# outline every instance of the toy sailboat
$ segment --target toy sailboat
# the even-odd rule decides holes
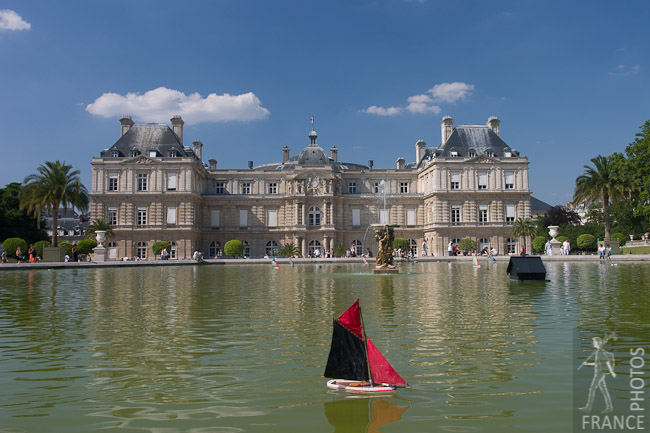
[[[477,256],[475,255],[474,254],[473,261],[473,266],[479,268],[481,267],[480,263]]]
[[[358,300],[333,322],[333,331],[331,347],[325,371],[324,376],[333,379],[327,382],[327,388],[338,389],[356,393],[395,393],[399,387],[409,388],[408,384],[400,376],[374,345],[366,336]]]

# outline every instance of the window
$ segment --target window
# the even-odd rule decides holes
[[[174,225],[176,224],[177,216],[177,208],[175,207],[167,207],[167,217],[166,221],[168,225]]]
[[[314,240],[309,242],[308,247],[308,254],[311,258],[316,256],[316,251],[318,250],[319,251],[318,256],[320,256],[320,252],[321,246],[320,242],[316,240]]]
[[[221,254],[221,249],[220,242],[214,241],[210,243],[209,248],[209,257],[213,257],[216,258],[220,256]]]
[[[508,158],[512,157],[512,152],[508,151],[505,151],[504,153],[504,157]]]
[[[278,190],[277,187],[277,183],[269,183],[268,186],[268,194],[277,194]]]
[[[514,172],[510,171],[506,172],[505,173],[505,189],[514,189]]]
[[[277,213],[278,213],[277,209],[269,209],[267,213],[267,223],[268,227],[277,227]]]
[[[455,225],[460,223],[461,222],[460,217],[460,212],[461,208],[460,205],[453,205],[451,208],[451,223]]]
[[[279,252],[279,246],[277,242],[272,240],[273,241],[269,241],[266,245],[266,255],[269,256],[277,256]]]
[[[220,210],[216,210],[214,209],[212,210],[211,211],[211,227],[219,227],[220,225]]]
[[[515,219],[515,205],[513,204],[507,204],[506,207],[506,222],[509,223],[513,223]]]
[[[177,173],[167,173],[167,190],[172,191],[176,191],[177,187]]]
[[[478,217],[479,223],[483,223],[483,224],[488,222],[488,205],[481,205],[479,206]]]
[[[406,223],[408,226],[412,226],[416,224],[416,214],[415,209],[407,209],[406,216]]]
[[[400,193],[403,194],[407,194],[408,192],[408,186],[409,188],[408,182],[400,182]]]
[[[147,208],[145,207],[138,207],[136,213],[136,225],[146,225],[147,223]]]
[[[478,248],[478,252],[480,252],[484,250],[485,248],[489,248],[490,245],[489,240],[490,239],[485,238],[481,238],[480,240],[479,238]]]
[[[177,151],[175,150],[171,150],[169,153],[169,157],[175,158],[179,156]]]
[[[381,183],[379,182],[374,182],[373,188],[373,192],[376,194],[380,193],[381,191]]]
[[[222,182],[217,182],[216,184],[215,193],[218,194],[225,194],[225,184]]]
[[[241,184],[241,194],[251,194],[251,184],[248,182],[246,182]]]
[[[147,258],[147,247],[145,242],[138,242],[136,246],[136,257],[141,258],[139,259],[143,260]]]
[[[485,155],[489,157],[495,157],[495,153],[491,151],[485,151]]]
[[[389,224],[388,211],[387,209],[381,209],[380,212],[380,219],[379,223],[382,224]]]
[[[153,150],[150,150],[149,153],[149,157],[157,157],[157,151]]]
[[[117,243],[115,242],[108,242],[107,244],[107,248],[117,248]]]
[[[321,212],[320,208],[316,207],[310,207],[308,211],[308,224],[311,225],[320,225],[321,223]]]
[[[137,190],[140,191],[147,191],[147,187],[148,175],[145,173],[139,173],[137,177]]]
[[[456,151],[450,151],[450,157],[458,157],[458,152]]]
[[[485,172],[479,172],[478,175],[478,189],[481,190],[487,189],[487,173]]]
[[[413,257],[417,257],[418,253],[418,250],[417,243],[414,239],[410,239],[409,243],[410,247],[410,251]]]
[[[357,186],[356,182],[349,182],[348,185],[348,193],[352,194],[356,194],[357,192]]]
[[[471,158],[476,156],[476,154],[475,150],[469,150],[467,156]]]
[[[115,150],[114,150],[112,151],[111,152],[111,157],[115,158],[119,157],[119,151]]]
[[[507,253],[515,253],[516,251],[516,242],[512,239],[507,237],[506,246]]]
[[[138,156],[139,152],[136,150],[131,150],[130,153],[130,157],[134,157]]]
[[[352,226],[360,226],[360,209],[352,209]]]
[[[243,228],[248,227],[248,210],[240,210],[239,213],[240,217],[239,218],[239,224],[240,228]]]
[[[117,207],[109,207],[107,210],[107,220],[108,224],[113,225],[117,225]]]
[[[460,176],[459,172],[451,172],[450,177],[450,189],[455,190],[460,189]]]
[[[108,191],[118,191],[118,174],[116,173],[111,173],[109,174],[108,183]]]
[[[355,256],[360,256],[364,254],[362,241],[358,240],[354,240],[352,243],[352,251]]]

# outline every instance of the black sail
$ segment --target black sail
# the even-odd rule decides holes
[[[333,330],[331,347],[325,371],[324,376],[329,378],[338,379],[358,380],[369,381],[366,352],[364,344],[362,340],[342,325],[337,320],[333,320]]]

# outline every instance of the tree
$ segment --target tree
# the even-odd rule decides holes
[[[171,245],[169,242],[165,241],[156,241],[152,246],[152,251],[154,255],[155,256],[159,256],[164,249],[168,251],[169,253],[171,250]]]
[[[244,250],[244,245],[242,241],[238,240],[229,240],[224,246],[224,253],[233,257],[233,258],[237,256],[241,256]]]
[[[301,252],[297,245],[291,242],[288,242],[282,246],[278,252],[279,255],[288,257],[297,256],[301,256]]]
[[[38,173],[27,176],[24,181],[24,185],[20,193],[20,210],[26,210],[36,218],[40,218],[42,212],[51,210],[53,215],[52,228],[52,246],[57,247],[58,212],[61,206],[66,210],[68,206],[75,207],[83,212],[88,208],[89,196],[86,188],[81,182],[79,170],[72,170],[72,166],[58,160],[53,162],[48,161],[37,169]]]
[[[396,250],[402,247],[402,251],[408,251],[408,250],[410,246],[408,239],[402,238],[394,238],[393,241],[393,248]]]
[[[527,252],[527,248],[526,237],[535,237],[537,234],[537,225],[532,219],[528,218],[519,218],[514,222],[511,234],[515,238],[520,236],[524,238],[524,248]]]
[[[20,247],[22,254],[26,254],[28,246],[25,240],[21,238],[15,237],[9,238],[4,240],[2,247],[6,252],[7,256],[11,257],[15,257],[15,254],[18,247]]]
[[[91,223],[88,227],[85,234],[86,238],[91,239],[96,239],[96,231],[106,231],[106,239],[110,238],[114,236],[114,231],[113,233],[112,225],[102,219],[97,219]]]
[[[650,120],[647,120],[640,128],[642,131],[636,134],[636,138],[625,150],[627,157],[625,161],[625,172],[629,174],[632,179],[633,184],[638,188],[639,194],[638,201],[635,207],[635,214],[645,216],[646,224],[650,215]]]
[[[346,255],[347,251],[345,244],[341,243],[339,243],[335,245],[333,253],[335,257],[343,257]]]
[[[545,236],[538,236],[533,239],[533,250],[538,253],[540,253],[544,252],[545,247],[547,239]]]
[[[458,245],[458,249],[461,251],[476,251],[477,247],[477,242],[474,240],[470,238],[463,238],[465,239],[461,239]]]
[[[0,239],[15,237],[23,238],[29,243],[45,240],[49,239],[46,233],[39,228],[39,221],[24,211],[20,211],[20,204],[19,197],[22,187],[20,183],[15,182],[6,185],[5,188],[0,188]],[[38,219],[42,218],[39,214]]]
[[[79,241],[77,245],[79,254],[81,254],[85,255],[90,254],[93,250],[93,248],[97,247],[97,243],[95,240],[89,239],[84,239],[80,241]]]
[[[596,245],[596,239],[594,235],[588,234],[583,234],[579,236],[578,235],[576,244],[579,250],[589,251],[595,249]]]
[[[545,222],[547,226],[559,226],[565,224],[571,224],[575,225],[581,223],[581,219],[578,213],[566,207],[566,206],[559,205],[555,206],[548,210],[545,216]]]
[[[613,156],[607,157],[599,155],[591,160],[594,166],[584,165],[585,170],[583,174],[576,179],[576,183],[573,200],[574,205],[584,202],[587,205],[598,202],[602,202],[605,231],[605,241],[611,241],[610,199],[617,200],[622,198],[632,190],[628,180],[614,170],[614,158],[620,158],[620,153],[618,157]]]

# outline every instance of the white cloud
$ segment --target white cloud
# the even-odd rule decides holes
[[[435,85],[427,92],[431,93],[436,101],[447,102],[453,103],[470,95],[471,95],[474,89],[474,85],[461,82],[454,82],[452,83],[443,83]]]
[[[247,121],[263,119],[269,116],[269,110],[263,107],[258,97],[252,92],[239,95],[221,94],[212,93],[203,98],[197,93],[186,95],[182,92],[164,87],[160,87],[141,94],[137,93],[128,93],[124,96],[114,93],[105,93],[85,108],[89,113],[105,117],[119,116],[127,114],[133,116],[136,120],[152,122],[166,122],[175,115],[180,115],[188,123],[240,121]]]
[[[399,107],[390,107],[386,108],[375,106],[373,105],[362,111],[369,114],[373,114],[381,116],[393,116],[399,114],[403,109]]]
[[[609,72],[609,75],[614,76],[625,77],[623,76],[637,75],[641,70],[641,66],[637,64],[629,67],[623,64],[616,65],[614,71]]]
[[[0,11],[0,32],[5,31],[26,30],[30,30],[31,24],[23,20],[22,17],[12,10],[6,9]]]
[[[410,96],[407,100],[409,103],[406,108],[409,112],[416,114],[425,114],[431,112],[437,114],[441,111],[440,107],[436,105],[432,105],[433,101],[431,97],[424,94]]]

